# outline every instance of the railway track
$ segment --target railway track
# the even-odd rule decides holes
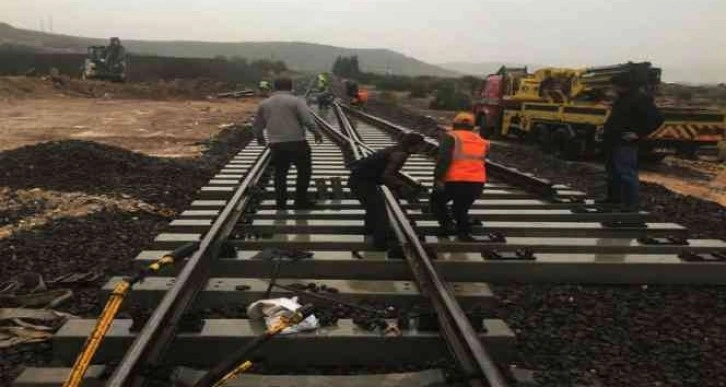
[[[177,247],[196,242],[200,247],[186,260],[136,285],[129,300],[141,310],[154,310],[149,316],[115,320],[86,377],[87,381],[113,386],[126,386],[157,382],[162,376],[193,380],[201,375],[190,370],[165,372],[174,365],[207,370],[265,330],[261,323],[245,319],[244,306],[261,298],[298,295],[302,302],[315,302],[322,314],[333,314],[338,320],[314,332],[274,339],[254,356],[263,360],[258,371],[268,374],[300,372],[296,377],[245,375],[229,385],[380,385],[423,385],[446,380],[443,372],[427,368],[454,367],[453,377],[469,385],[506,385],[507,365],[514,360],[514,334],[501,319],[492,318],[496,300],[487,283],[512,281],[527,282],[725,284],[724,241],[688,239],[688,231],[675,223],[648,223],[648,214],[621,214],[596,206],[582,193],[490,162],[491,182],[470,213],[481,221],[474,234],[491,236],[487,242],[465,243],[435,236],[436,226],[424,203],[399,201],[384,189],[393,229],[402,248],[382,252],[370,251],[362,235],[363,211],[346,187],[346,162],[388,145],[406,129],[359,111],[336,105],[333,113],[317,118],[329,141],[313,147],[313,192],[320,201],[320,207],[311,211],[276,210],[269,175],[269,151],[252,143],[240,151],[199,193],[199,198],[135,260],[145,266]],[[59,365],[69,367],[93,329],[95,320],[69,320],[53,338],[54,357]],[[383,336],[379,329],[363,329],[356,313],[324,305],[318,294],[345,301],[385,310],[385,322],[397,321],[404,332],[400,337]],[[16,386],[46,386],[62,384],[70,368],[27,368],[16,381]],[[425,155],[411,157],[402,173],[431,188],[433,160]],[[310,251],[313,257],[296,260],[259,259],[259,253],[271,249]],[[345,367],[358,373],[374,369],[400,372],[394,375],[320,376],[308,374]],[[427,139],[427,156],[436,153],[436,140]],[[108,295],[120,280],[114,277],[104,287]],[[302,285],[319,293],[295,291]],[[272,278],[285,287],[269,287]]]

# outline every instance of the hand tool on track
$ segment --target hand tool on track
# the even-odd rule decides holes
[[[70,374],[63,387],[76,387],[82,384],[84,376],[90,365],[93,358],[116,316],[124,299],[135,284],[142,281],[148,275],[159,271],[161,268],[174,263],[189,256],[198,249],[200,243],[189,243],[178,248],[171,253],[164,256],[151,264],[147,267],[140,270],[133,276],[126,279],[118,283],[113,290],[105,307],[97,321],[96,325],[77,358]]]
[[[290,316],[282,316],[279,322],[271,327],[263,334],[257,337],[228,358],[213,368],[198,381],[194,385],[194,387],[206,387],[210,386],[219,387],[234,379],[240,374],[245,372],[251,368],[253,364],[248,358],[251,353],[268,341],[287,328],[297,324],[304,320],[313,313],[313,305],[307,304],[298,309]]]

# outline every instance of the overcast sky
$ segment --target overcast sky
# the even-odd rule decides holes
[[[551,65],[588,65],[617,63],[629,60],[648,59],[663,67],[687,68],[691,65],[710,68],[721,73],[726,69],[726,0],[397,0],[375,1],[352,0],[24,0],[0,0],[0,19],[19,27],[39,29],[41,18],[47,30],[52,15],[54,32],[95,37],[119,36],[124,38],[167,40],[246,41],[304,41],[358,48],[389,48],[432,63],[455,61],[496,61]]]

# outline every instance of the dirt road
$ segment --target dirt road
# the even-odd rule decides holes
[[[172,157],[198,157],[201,148],[199,143],[219,131],[219,125],[243,121],[251,114],[256,106],[256,101],[164,101],[142,100],[115,100],[76,98],[50,98],[46,99],[16,100],[0,106],[0,151],[7,150],[46,141],[70,139],[87,140],[116,146],[153,156]]]

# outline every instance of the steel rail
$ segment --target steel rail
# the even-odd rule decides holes
[[[175,334],[178,322],[204,286],[208,275],[211,261],[217,256],[223,242],[227,239],[251,198],[248,194],[251,188],[259,182],[270,161],[270,151],[267,147],[259,156],[228,202],[201,241],[198,249],[190,258],[176,279],[173,287],[167,292],[126,353],[107,382],[106,386],[119,387],[143,384],[143,378],[139,374],[143,367],[158,365]]]
[[[375,150],[366,144],[356,129],[351,123],[343,111],[338,101],[334,101],[333,106],[334,112],[341,128],[343,128],[345,132],[349,134],[351,140],[356,147],[368,152],[373,153]],[[399,171],[398,174],[409,184],[415,186],[422,186],[417,180],[407,173]]]
[[[559,199],[557,191],[549,180],[539,178],[522,172],[495,162],[487,160],[487,171],[493,176],[501,180],[514,186],[518,186],[524,190],[535,194],[542,198],[553,200]],[[369,123],[390,133],[399,134],[413,131],[386,120],[347,106],[343,105],[341,107],[345,112]],[[433,156],[438,152],[438,143],[429,137],[425,139],[428,148],[426,153]]]
[[[483,386],[485,380],[491,387],[502,387],[507,386],[505,379],[489,353],[482,345],[476,332],[469,322],[468,318],[456,300],[450,287],[445,282],[441,280],[432,263],[432,259],[424,248],[410,222],[393,194],[386,186],[381,187],[385,199],[390,222],[396,236],[404,251],[404,256],[408,262],[421,293],[429,297],[435,310],[445,342],[468,380],[470,386]],[[344,114],[337,115],[344,130],[348,131],[349,142],[356,142],[350,139],[356,136],[360,138]],[[367,146],[364,153],[373,152]],[[328,126],[328,130],[335,131],[332,127]]]

